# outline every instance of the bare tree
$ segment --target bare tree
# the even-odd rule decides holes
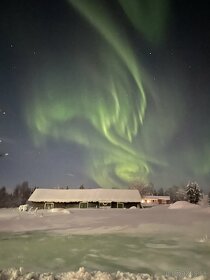
[[[129,189],[135,189],[139,191],[139,192],[142,196],[149,195],[154,195],[154,191],[155,192],[153,183],[148,183],[137,181],[133,182],[129,187]]]
[[[170,196],[170,199],[172,203],[176,202],[177,201],[186,201],[187,199],[185,188],[184,186],[179,186],[173,185],[175,186],[170,187],[164,191],[164,195],[166,195]]]
[[[162,187],[160,188],[159,188],[157,193],[159,196],[163,196],[164,195],[164,191]]]

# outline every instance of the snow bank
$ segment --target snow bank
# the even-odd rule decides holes
[[[42,273],[28,272],[24,272],[22,268],[14,269],[0,270],[0,279],[7,280],[64,280],[178,280],[176,279],[183,280],[181,279],[190,280],[207,280],[207,276],[203,275],[198,276],[194,277],[191,275],[185,276],[182,278],[175,276],[159,275],[139,274],[135,274],[127,272],[121,272],[119,271],[115,273],[101,272],[102,271],[87,272],[82,266],[78,271],[74,272],[68,272],[56,274],[51,273]]]
[[[137,207],[136,206],[132,206],[128,209],[137,209]]]
[[[190,203],[186,201],[178,201],[174,203],[169,206],[168,209],[190,209],[194,208],[196,209],[200,208],[200,206],[195,204]]]
[[[56,213],[70,214],[71,213],[70,210],[61,208],[52,208],[54,209],[50,209],[49,212]]]

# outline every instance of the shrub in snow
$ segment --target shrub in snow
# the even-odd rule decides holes
[[[186,194],[189,202],[192,203],[197,204],[199,200],[201,195],[201,191],[197,183],[195,182],[189,182],[187,186],[186,187]]]
[[[27,204],[23,205],[20,205],[19,208],[18,208],[20,212],[25,211],[23,212],[28,211],[29,207],[29,205]]]

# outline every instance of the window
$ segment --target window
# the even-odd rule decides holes
[[[123,203],[119,202],[121,203],[117,203],[117,208],[124,208],[124,203]]]
[[[80,208],[88,208],[88,202],[80,202],[79,207]]]
[[[54,208],[54,203],[52,202],[53,203],[46,202],[44,205],[44,209],[50,209]]]

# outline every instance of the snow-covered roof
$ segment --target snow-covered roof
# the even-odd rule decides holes
[[[37,189],[33,192],[28,201],[35,202],[77,202],[75,201],[94,202],[98,201],[101,202],[141,202],[141,196],[138,190],[118,189],[61,189]]]
[[[143,199],[158,200],[158,199],[163,200],[170,200],[170,196],[154,196],[150,195],[152,196],[148,195],[150,196],[144,196]]]

